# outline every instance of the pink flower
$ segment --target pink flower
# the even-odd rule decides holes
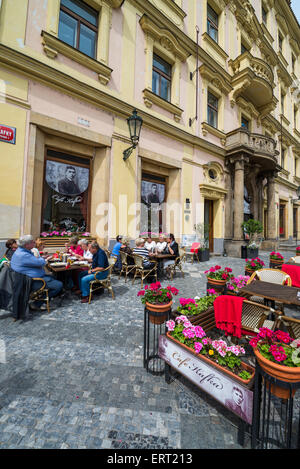
[[[173,331],[175,329],[175,325],[176,325],[174,321],[172,320],[170,320],[166,322],[166,325],[169,331]]]
[[[194,345],[195,351],[196,353],[200,353],[201,349],[202,351],[203,345],[199,342],[195,342]]]

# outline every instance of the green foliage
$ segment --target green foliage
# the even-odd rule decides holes
[[[249,219],[249,220],[242,223],[242,225],[241,225],[245,233],[249,234],[250,240],[253,235],[258,234],[263,232],[263,226],[261,222],[257,220],[253,219]]]

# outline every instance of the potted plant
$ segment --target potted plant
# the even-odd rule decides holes
[[[191,352],[202,360],[230,376],[237,381],[245,385],[249,385],[251,380],[254,376],[255,371],[254,368],[242,362],[240,357],[246,354],[243,347],[236,345],[230,346],[223,340],[213,340],[207,336],[203,328],[198,325],[193,326],[186,316],[182,315],[173,320],[167,321],[166,325],[168,330],[167,335],[169,339],[173,340]]]
[[[212,267],[208,270],[204,272],[206,274],[207,280],[207,290],[211,288],[215,289],[219,292],[223,292],[226,284],[233,276],[231,268],[227,267],[226,266],[223,270],[220,265],[215,265],[217,266]]]
[[[256,358],[262,369],[271,376],[285,382],[292,383],[300,381],[300,340],[293,340],[286,332],[279,330],[273,331],[267,328],[260,328],[257,336],[251,339],[249,343],[253,347]],[[278,386],[280,385],[271,384],[270,390],[276,396],[284,399],[288,399],[290,394],[289,389]],[[295,395],[295,390],[293,390],[292,395]]]
[[[167,319],[168,313],[172,305],[172,298],[178,294],[179,290],[172,286],[168,286],[165,288],[162,287],[160,282],[156,282],[149,285],[151,286],[145,285],[144,290],[140,290],[137,295],[141,297],[142,302],[150,312],[149,316],[150,320],[153,324],[161,324]]]
[[[239,276],[231,278],[229,281],[226,285],[226,294],[237,295],[239,294],[239,289],[245,286],[250,278],[250,276],[248,275],[242,276],[244,275],[239,275]]]
[[[296,249],[296,255],[299,256],[300,254],[300,246],[297,246]]]
[[[262,269],[265,265],[263,261],[260,258],[256,257],[257,258],[250,259],[246,259],[245,270],[245,275],[252,275],[254,271]]]
[[[200,247],[198,247],[197,255],[198,259],[200,262],[204,262],[209,260],[209,235],[210,225],[205,223],[199,223],[194,225],[194,229],[197,233],[200,244]]]
[[[284,261],[284,257],[278,252],[273,251],[270,254],[269,268],[281,268],[282,265]]]
[[[184,315],[193,323],[197,321],[199,325],[199,321],[203,320],[211,314],[214,318],[213,309],[213,304],[215,299],[218,295],[214,289],[208,290],[208,295],[202,297],[188,298],[180,298],[179,300],[180,306],[178,307],[176,312],[173,312],[172,316]]]
[[[250,257],[257,257],[258,255],[258,251],[260,243],[258,239],[258,235],[263,232],[263,226],[261,222],[257,220],[253,219],[250,219],[242,223],[242,227],[246,237],[248,237],[249,241],[247,248],[247,256]]]

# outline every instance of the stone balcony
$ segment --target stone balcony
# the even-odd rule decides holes
[[[270,66],[264,60],[255,57],[249,52],[244,52],[235,59],[229,61],[229,65],[232,76],[232,83],[233,90],[231,94],[231,103],[234,105],[238,97],[242,97],[253,104],[260,114],[265,115],[276,107],[277,101],[273,93],[275,85],[273,72]]]
[[[276,143],[274,139],[260,134],[252,133],[243,128],[239,128],[226,134],[226,139],[225,148],[227,157],[231,157],[240,154],[246,155],[250,158],[250,162],[254,164],[259,164],[263,170],[277,170],[280,168],[278,160],[279,152],[276,148]]]

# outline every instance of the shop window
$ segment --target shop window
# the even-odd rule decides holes
[[[140,232],[143,233],[151,232],[157,234],[163,231],[163,226],[165,225],[163,205],[166,197],[166,181],[164,177],[143,173],[142,174],[141,199],[141,215]]]
[[[61,0],[60,11],[58,37],[64,42],[93,58],[96,58],[96,46],[98,27],[97,29],[98,21],[98,12],[97,12],[80,0]]]
[[[210,37],[216,42],[218,42],[218,15],[212,7],[208,4],[207,5],[207,32]]]
[[[166,62],[158,56],[154,54],[153,57],[153,62],[152,85],[152,91],[166,101],[170,101],[171,89],[171,82],[172,66]]]
[[[210,92],[208,92],[207,112],[207,120],[209,125],[215,128],[219,127],[218,126],[218,98],[215,96]]]
[[[48,149],[45,164],[45,172],[43,188],[42,230],[43,231],[63,231],[86,232],[89,228],[89,195],[90,173],[90,159],[69,155]]]

